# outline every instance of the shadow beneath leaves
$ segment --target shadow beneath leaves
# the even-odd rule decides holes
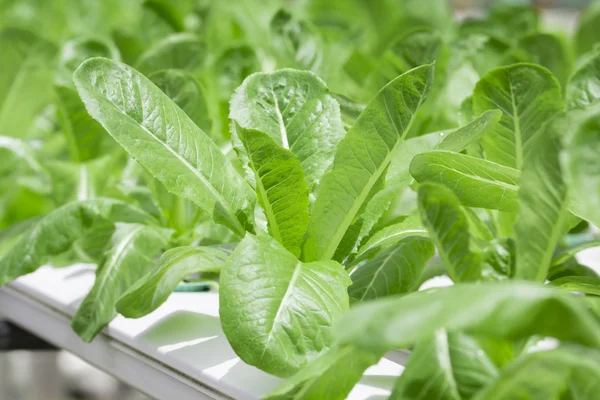
[[[76,279],[80,277],[92,274],[95,274],[96,268],[95,266],[91,265],[87,265],[79,268],[66,275],[65,274],[64,280],[71,280]]]
[[[282,379],[265,373],[254,367],[248,365],[240,361],[225,374],[221,380],[236,386],[244,388],[244,390],[262,397],[272,391],[281,384]]]
[[[394,387],[395,382],[398,378],[397,376],[381,375],[364,375],[359,383],[370,386],[382,389],[390,390]]]

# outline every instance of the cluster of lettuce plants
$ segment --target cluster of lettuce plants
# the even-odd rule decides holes
[[[499,2],[483,17],[456,22],[445,0],[363,0],[115,1],[88,3],[73,1],[0,0],[0,171],[0,285],[47,265],[97,264],[95,283],[73,318],[72,327],[84,341],[91,341],[117,314],[136,319],[156,310],[182,282],[210,282],[219,288],[221,326],[233,349],[245,362],[286,380],[268,399],[344,399],[369,366],[393,349],[411,349],[410,361],[392,388],[391,399],[597,399],[600,385],[600,276],[574,258],[580,250],[600,245],[594,226],[600,226],[600,45],[600,5],[595,3],[583,14],[572,36],[543,24],[536,8]],[[454,286],[419,290],[426,281],[445,274]],[[553,338],[551,348],[538,346],[543,338]]]

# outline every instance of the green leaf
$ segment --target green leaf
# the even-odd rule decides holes
[[[561,90],[559,84],[549,71],[542,67],[531,64],[517,64],[506,67],[502,67],[492,70],[481,79],[476,86],[473,96],[473,110],[477,116],[487,110],[500,109],[503,113],[501,120],[490,133],[482,138],[481,142],[487,159],[519,170],[523,167],[524,155],[531,147],[529,143],[531,138],[553,117],[562,109]]]
[[[56,209],[44,217],[31,228],[14,247],[12,251],[6,254],[0,261],[0,285],[3,285],[23,275],[33,272],[53,258],[69,251],[78,240],[95,229],[99,223],[114,222],[144,223],[152,221],[151,217],[140,210],[125,203],[108,199],[96,199],[86,201],[70,203]]]
[[[598,155],[600,151],[600,117],[594,117],[584,120],[567,145],[566,151],[561,156],[562,165],[565,170],[565,177],[568,183],[572,212],[594,224],[600,227],[600,159]]]
[[[485,112],[464,126],[450,132],[445,136],[441,140],[436,147],[436,149],[457,152],[461,152],[469,146],[476,143],[485,135],[493,129],[496,126],[502,115],[502,112],[498,110],[490,110]]]
[[[4,136],[0,136],[0,157],[3,161],[3,165],[0,168],[0,173],[6,181],[0,183],[0,187],[5,194],[16,185],[21,185],[41,194],[46,194],[50,192],[51,188],[51,180],[47,170],[40,163],[35,150],[26,142],[20,139]]]
[[[294,375],[285,381],[267,396],[263,400],[290,400],[313,399],[344,400],[357,382],[361,379],[364,372],[368,367],[378,362],[382,355],[350,346],[339,348],[333,348],[328,352],[303,368]]]
[[[572,65],[572,57],[567,45],[563,39],[557,35],[548,33],[535,33],[519,38],[518,47],[525,51],[528,61],[543,66],[553,73],[553,74],[561,84],[563,88],[570,74]]]
[[[244,128],[257,130],[266,133],[279,145],[295,154],[301,162],[309,189],[313,190],[326,170],[332,162],[336,147],[344,135],[338,102],[330,95],[327,87],[323,81],[311,72],[284,69],[271,73],[255,73],[248,77],[232,96],[230,104],[230,118]]]
[[[193,202],[216,221],[229,227],[240,236],[246,231],[246,222],[253,213],[255,197],[251,188],[236,171],[220,150],[203,131],[196,126],[185,113],[170,100],[164,93],[138,72],[124,64],[100,58],[85,61],[74,74],[75,83],[89,113],[112,135],[114,139],[171,192]]]
[[[99,331],[117,315],[115,306],[117,301],[124,292],[141,278],[154,263],[153,257],[165,246],[171,235],[172,231],[146,225],[117,223],[116,228],[111,240],[110,247],[106,254],[104,259],[97,267],[95,284],[80,306],[71,323],[73,329],[84,341],[89,342],[97,335]]]
[[[361,244],[364,238],[374,233],[373,230],[384,214],[389,211],[395,216],[394,209],[389,210],[393,201],[399,198],[402,194],[414,181],[409,171],[410,163],[415,155],[433,149],[438,142],[440,137],[438,133],[432,133],[403,141],[394,152],[392,159],[385,175],[385,180],[384,187],[380,190],[373,194],[371,199],[367,198],[367,203],[363,210],[359,211],[360,216],[356,222],[348,229],[360,225],[360,233],[356,241]],[[400,212],[405,215],[408,211],[401,208]],[[377,185],[372,190],[380,189]]]
[[[554,280],[549,283],[550,286],[559,288],[559,290],[571,292],[588,294],[600,296],[600,278],[596,277],[582,276],[566,276]]]
[[[520,279],[528,279],[543,282],[546,278],[558,241],[568,230],[566,224],[568,213],[567,187],[563,179],[559,158],[561,147],[559,136],[562,132],[550,124],[540,135],[532,140],[533,150],[526,154],[521,180],[521,185],[518,195],[520,212],[514,227],[516,238],[516,261],[515,278]]]
[[[34,225],[42,217],[37,216],[17,222],[12,224],[8,227],[0,229],[0,259],[9,251],[11,250],[15,243],[19,241],[23,235],[29,231],[30,227]]]
[[[53,65],[56,53],[56,49],[53,44],[39,38],[31,32],[17,29],[6,29],[0,33],[0,65],[2,65],[2,72],[0,76],[0,135],[22,138],[25,134],[37,115],[51,100],[52,87],[54,75]]]
[[[415,156],[410,166],[410,172],[417,182],[434,182],[448,187],[464,206],[492,209],[514,213],[518,212],[517,194],[519,187],[519,171],[490,161],[458,153],[445,151],[432,151]]]
[[[97,264],[101,262],[115,230],[115,226],[114,222],[98,218],[83,235],[75,240],[67,251],[51,257],[49,261],[50,265],[57,268],[70,266],[77,263],[82,263]]]
[[[587,266],[581,264],[577,262],[576,258],[570,258],[564,262],[550,267],[547,278],[550,282],[551,281],[564,277],[574,276],[595,277],[599,277],[598,273],[593,269]]]
[[[452,280],[456,282],[474,280],[479,279],[481,275],[482,263],[481,253],[471,251],[470,246],[469,220],[462,209],[459,201],[450,190],[438,184],[426,183],[419,186],[418,199],[421,218],[427,230],[448,270],[448,274]]]
[[[503,370],[493,382],[475,396],[475,400],[495,399],[499,400],[520,399],[556,399],[563,398],[589,400],[593,400],[600,390],[600,354],[592,349],[573,346],[564,346],[553,350],[528,353],[520,357]]]
[[[552,260],[552,267],[556,266],[569,260],[576,256],[576,254],[586,249],[596,247],[600,247],[600,240],[590,240],[592,241],[585,242],[580,244],[574,245],[561,251],[560,253],[556,254]]]
[[[438,329],[445,329],[450,333],[458,332],[514,340],[536,335],[553,337],[565,341],[571,341],[594,347],[600,347],[600,321],[595,319],[580,299],[541,285],[523,282],[465,283],[448,287],[416,292],[402,297],[381,299],[356,305],[337,322],[333,330],[338,342],[342,344],[351,343],[363,348],[378,351],[394,348],[406,348],[417,343],[424,338],[433,336]]]
[[[409,170],[411,162],[416,155],[432,150],[436,147],[458,152],[463,150],[472,143],[476,141],[492,127],[496,124],[500,116],[499,111],[492,111],[486,112],[466,125],[450,132],[440,141],[440,133],[433,133],[406,140],[396,149],[386,175],[385,187],[374,195],[365,208],[360,217],[362,221],[359,241],[368,235],[372,235],[371,229],[388,209],[391,202],[401,194],[414,181]],[[360,254],[364,250],[359,250]]]
[[[149,79],[158,87],[176,104],[188,115],[193,122],[205,132],[211,132],[211,123],[207,101],[205,92],[198,81],[189,73],[185,71],[173,69],[168,69],[155,72],[149,75]]]
[[[403,34],[396,41],[392,43],[385,57],[394,64],[395,70],[399,73],[403,73],[410,69],[426,64],[439,63],[445,48],[440,34],[426,27],[420,27]]]
[[[66,138],[67,144],[72,161],[79,162],[84,162],[95,158],[104,154],[113,144],[103,127],[88,114],[85,107],[76,90],[70,87],[64,86],[56,86],[55,89],[58,99],[57,103],[58,113],[61,129]]]
[[[169,69],[178,69],[196,73],[205,66],[206,50],[206,45],[200,38],[193,34],[189,33],[178,33],[168,36],[154,45],[141,55],[135,64],[136,69],[147,76],[154,72]]]
[[[76,163],[56,160],[46,161],[46,167],[52,178],[52,199],[59,205],[65,204],[71,201],[80,201],[87,200],[103,196],[105,187],[110,175],[107,171],[110,171],[114,165],[114,159],[109,155],[82,163]]]
[[[268,224],[269,234],[297,257],[299,257],[304,236],[309,221],[309,204],[308,189],[300,161],[292,152],[278,145],[273,139],[263,132],[243,128],[238,125],[236,130],[248,156],[250,168],[255,172],[256,189],[260,203],[264,210]]]
[[[112,42],[101,39],[80,37],[72,39],[63,44],[58,59],[58,69],[55,81],[59,87],[68,88],[73,88],[73,81],[72,77],[73,73],[82,62],[93,57],[104,57],[120,61],[120,56],[118,48]]]
[[[303,263],[271,237],[247,234],[231,255],[221,272],[220,313],[223,330],[236,353],[247,363],[274,375],[286,377],[295,373],[307,363],[317,358],[328,350],[331,343],[330,327],[334,318],[348,307],[347,286],[352,283],[341,265],[333,261]]]
[[[576,53],[580,56],[593,49],[596,44],[600,41],[600,33],[597,28],[600,21],[600,5],[596,0],[595,2],[591,2],[587,9],[582,14],[579,20],[577,28],[574,37],[573,42],[575,46]]]
[[[400,242],[406,238],[411,236],[428,237],[427,231],[424,227],[418,215],[414,215],[408,217],[402,221],[394,224],[389,225],[379,230],[369,237],[365,244],[360,247],[356,256],[356,262],[369,257],[373,252],[380,248],[385,248]]]
[[[371,191],[389,165],[395,150],[404,139],[412,123],[414,115],[426,98],[430,87],[434,69],[432,64],[414,69],[398,77],[383,88],[371,101],[359,117],[356,123],[347,133],[345,138],[339,143],[332,169],[323,177],[312,212],[304,253],[305,260],[331,259],[349,226],[356,221],[359,212],[368,198],[373,195]]]
[[[477,391],[491,382],[498,374],[497,368],[486,352],[474,338],[460,333],[448,333],[442,329],[435,332],[433,337],[419,342],[412,353],[404,371],[397,380],[389,399],[458,400],[471,398]]]
[[[192,274],[200,272],[219,272],[227,256],[225,252],[215,248],[185,246],[171,249],[164,253],[157,264],[122,295],[116,304],[116,308],[119,313],[128,318],[140,318],[154,311],[164,302],[182,280]]]
[[[566,107],[570,110],[579,109],[584,110],[593,106],[600,102],[600,46],[582,58],[579,62],[573,73],[570,77],[566,87]]]
[[[416,237],[408,237],[398,243],[382,250],[371,260],[366,261],[351,273],[352,284],[348,290],[349,296],[362,301],[412,292],[418,288],[421,275],[426,263],[433,257],[435,249],[432,243],[427,239]]]

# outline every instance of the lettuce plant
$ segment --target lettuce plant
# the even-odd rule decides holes
[[[483,19],[455,22],[446,6],[432,7],[422,2],[307,1],[290,5],[274,1],[211,2],[192,5],[151,0],[117,10],[128,24],[90,24],[99,31],[89,38],[72,25],[53,26],[43,38],[31,33],[32,20],[2,28],[3,59],[9,67],[0,78],[0,150],[9,162],[3,171],[0,236],[0,285],[45,265],[62,266],[82,262],[97,264],[95,283],[71,323],[83,340],[90,341],[117,314],[139,319],[158,308],[178,285],[192,276],[218,280],[222,328],[233,349],[247,363],[286,380],[268,399],[344,399],[366,370],[390,350],[411,349],[409,364],[390,390],[392,399],[594,398],[600,378],[600,279],[595,271],[577,262],[577,252],[599,244],[593,226],[600,226],[599,98],[600,56],[592,28],[598,9],[593,5],[582,18],[573,45],[566,36],[543,31],[535,8],[508,4],[495,5]],[[419,290],[427,280],[444,274],[453,282],[451,287]],[[51,17],[51,11],[26,2],[36,16]],[[539,340],[553,337],[554,349],[539,349]],[[41,90],[34,102],[27,99],[32,87]],[[7,16],[19,11],[7,6]]]

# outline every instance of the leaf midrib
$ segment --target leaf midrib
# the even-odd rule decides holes
[[[265,354],[268,350],[270,341],[273,337],[274,332],[281,314],[288,299],[292,294],[294,286],[300,274],[302,267],[303,263],[299,260],[294,267],[294,271],[286,289],[286,291],[279,305],[272,324],[267,337],[264,348],[260,357],[261,361],[263,359]]]
[[[217,200],[218,202],[222,204],[230,220],[234,225],[237,230],[237,234],[244,236],[245,230],[238,219],[232,211],[231,206],[222,196],[198,170],[185,159],[178,154],[171,146],[161,140],[143,125],[130,116],[112,103],[112,102],[92,88],[94,93],[95,92],[100,95],[100,100],[107,103],[111,107],[138,126],[158,143],[174,156],[189,170],[197,177],[198,177],[201,182]],[[202,207],[203,207],[193,199],[195,203]],[[179,119],[179,115],[177,115],[178,121]]]
[[[260,174],[258,169],[255,164],[246,139],[243,142],[249,157],[248,158],[251,165],[252,170],[255,172],[256,178],[257,187],[259,191],[260,195],[263,200],[263,204],[266,216],[269,223],[270,231],[271,235],[280,243],[284,246],[283,239],[280,231],[278,222],[266,189],[263,184],[263,178]],[[241,133],[244,135],[247,133]]]
[[[563,227],[568,211],[568,203],[565,199],[561,203],[559,211],[559,217],[557,223],[553,227],[550,237],[549,243],[556,245],[560,239]],[[546,277],[551,264],[554,253],[554,249],[551,247],[545,249],[543,261],[539,264],[544,268],[538,268],[538,272],[536,276],[536,280],[543,282]]]
[[[356,258],[359,258],[363,254],[372,249],[376,247],[383,242],[398,236],[408,235],[415,234],[415,236],[420,236],[417,234],[427,234],[427,230],[423,228],[409,228],[411,229],[406,229],[399,231],[394,232],[386,236],[383,236],[379,239],[371,243],[367,242],[365,245],[365,249],[358,252]]]
[[[101,292],[105,285],[108,277],[116,266],[119,265],[120,261],[125,254],[127,249],[133,241],[138,234],[146,227],[142,226],[139,226],[135,228],[128,234],[125,237],[117,247],[115,252],[111,256],[108,263],[108,269],[102,268],[101,272],[103,276],[100,280],[99,285],[95,288],[97,292]]]
[[[499,186],[514,191],[518,191],[519,187],[503,181],[501,180],[496,180],[485,178],[475,174],[470,174],[466,172],[461,171],[453,167],[435,161],[427,164],[425,168],[429,169],[436,166],[442,169],[446,169],[454,172],[460,175],[480,182],[489,184],[493,186]]]
[[[395,130],[400,133],[399,138],[382,162],[377,170],[369,179],[360,194],[354,202],[349,212],[345,216],[332,238],[319,259],[322,260],[328,260],[332,258],[339,244],[364,202],[369,193],[384,171],[391,161],[393,155],[401,142],[403,142],[406,135],[413,123],[415,115],[415,111],[419,109],[423,101],[423,91],[419,97],[419,102],[416,108],[411,114],[410,120],[403,132],[399,132],[391,116],[390,121]],[[383,100],[386,105],[386,109],[388,109],[386,97],[383,95]]]
[[[523,151],[522,134],[520,124],[520,119],[518,113],[518,109],[515,102],[515,98],[512,80],[510,80],[509,85],[510,89],[510,93],[513,115],[513,119],[515,139],[515,162],[517,170],[521,170],[523,161]]]
[[[360,301],[363,301],[373,286],[374,283],[376,279],[380,273],[391,259],[395,256],[396,253],[404,248],[404,246],[401,246],[391,251],[376,269],[375,273],[372,276],[369,282],[360,299]]]
[[[447,334],[446,330],[441,330],[435,333],[436,350],[436,354],[442,370],[447,379],[450,388],[455,398],[460,398],[456,381],[453,372],[453,367],[450,352]]]

